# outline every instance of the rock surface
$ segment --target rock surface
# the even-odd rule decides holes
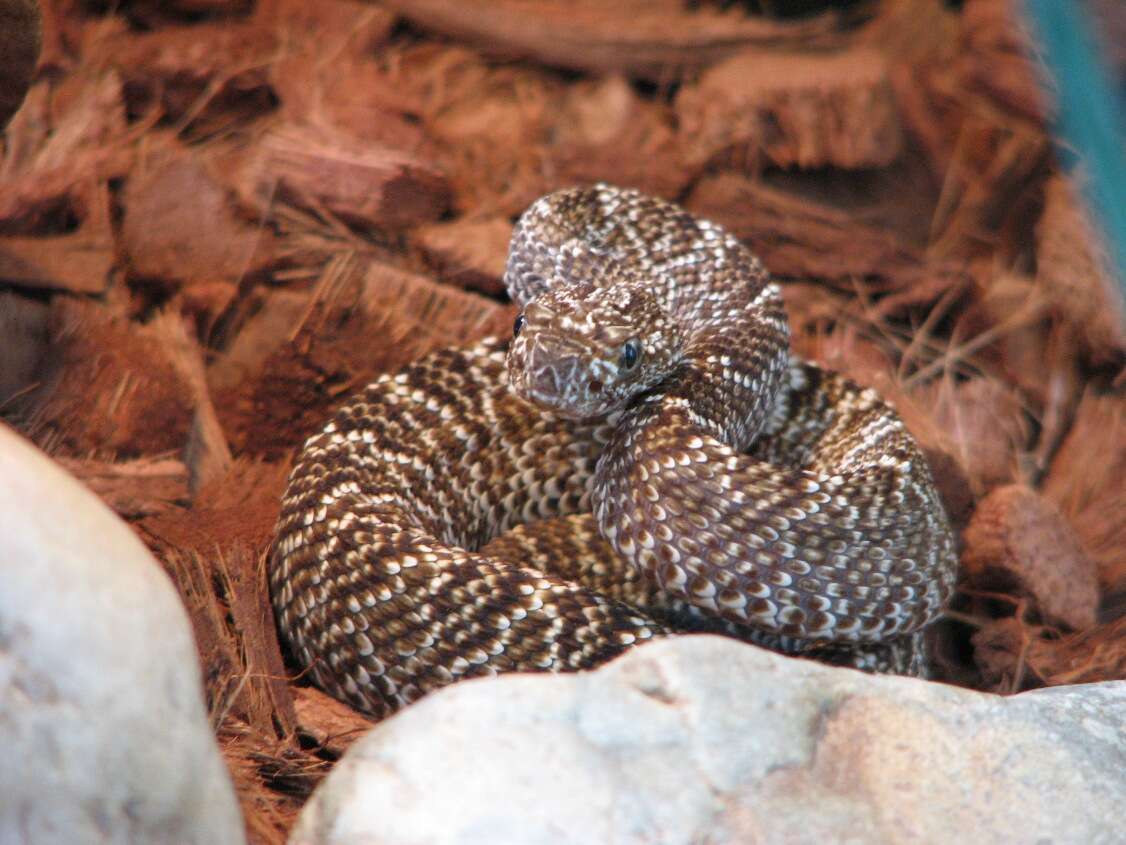
[[[1120,806],[1126,787],[1126,682],[1042,690],[1004,698],[906,678],[876,677],[778,656],[734,641],[701,636],[678,638],[641,647],[594,673],[565,676],[520,675],[466,683],[441,691],[379,726],[353,746],[306,805],[290,843],[504,843],[953,842],[1120,842]]]
[[[133,533],[89,491],[9,429],[0,425],[0,684],[0,742],[6,762],[0,768],[0,843],[242,843],[245,834],[229,776],[220,758],[205,709],[197,655],[187,616],[169,579]]]

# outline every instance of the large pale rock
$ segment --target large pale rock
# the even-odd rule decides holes
[[[169,579],[131,531],[91,493],[7,427],[0,425],[0,680],[0,843],[242,843],[245,835],[229,776],[222,762],[205,711],[198,662],[188,618]]]
[[[1126,788],[1126,682],[1045,690],[1004,698],[906,678],[872,676],[783,657],[733,641],[703,636],[675,638],[639,648],[596,672],[569,676],[515,676],[464,683],[439,692],[382,724],[352,747],[306,805],[290,843],[523,843],[900,843],[1121,842],[1121,805]]]

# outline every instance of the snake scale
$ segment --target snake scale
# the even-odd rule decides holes
[[[781,293],[755,256],[719,226],[634,191],[600,185],[557,192],[535,202],[516,223],[504,279],[520,311],[511,337],[435,352],[369,385],[339,408],[321,432],[308,439],[292,470],[270,553],[269,583],[282,637],[322,689],[378,717],[461,678],[515,671],[588,669],[641,642],[679,631],[714,631],[860,668],[921,674],[921,630],[940,614],[954,587],[956,553],[949,525],[923,456],[893,409],[872,391],[790,355]]]

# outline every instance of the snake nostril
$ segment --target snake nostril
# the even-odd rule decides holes
[[[603,383],[599,380],[593,379],[588,383],[588,388],[592,394],[600,394],[604,387]]]

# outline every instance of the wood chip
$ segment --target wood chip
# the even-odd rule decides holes
[[[24,108],[15,116],[6,133],[4,158],[0,170],[0,227],[4,234],[45,236],[71,233],[88,219],[102,214],[107,181],[123,177],[133,165],[133,151],[127,140],[128,131],[119,75],[111,71],[94,73],[88,69],[86,73],[67,76],[58,86],[41,81],[32,88]]]
[[[208,367],[207,378],[212,391],[226,393],[235,389],[244,379],[258,377],[267,359],[277,350],[296,336],[311,307],[312,293],[299,291],[261,289],[252,297],[247,297],[245,307],[252,312],[227,332],[233,337],[222,354],[216,355]]]
[[[29,434],[48,454],[113,458],[156,454],[183,449],[194,409],[192,382],[179,367],[163,338],[151,330],[136,325],[97,303],[57,298],[51,304],[48,353],[43,362],[42,386],[19,403],[29,422]]]
[[[254,6],[254,0],[141,0],[136,5],[144,7],[147,3],[151,3],[160,11],[166,13],[178,13],[187,16],[202,15],[241,15],[249,11]]]
[[[343,133],[326,128],[289,125],[276,128],[260,139],[257,156],[249,166],[243,194],[261,209],[267,209],[276,198],[310,210],[326,209],[341,219],[362,229],[373,230],[402,227],[437,220],[450,204],[450,187],[445,177],[435,165],[402,152],[361,142]]]
[[[1004,618],[985,624],[973,637],[974,659],[981,671],[987,688],[1004,693],[1009,693],[1036,686],[1035,680],[1050,685],[1079,684],[1126,679],[1126,616],[1116,620],[1062,637],[1052,629],[1024,623],[1015,618]]]
[[[1126,617],[1121,617],[1105,624],[1061,638],[1041,638],[1033,641],[1027,657],[1030,668],[1049,685],[1094,683],[1115,680],[1126,680]]]
[[[1015,233],[1023,232],[1040,197],[1039,174],[1046,172],[1051,157],[1051,143],[1042,131],[1016,131],[1011,124],[999,124],[995,119],[981,119],[975,116],[964,121],[959,133],[958,144],[944,179],[942,193],[931,222],[931,251],[941,255],[964,256],[979,254],[985,246],[999,241],[1015,253],[1012,261],[1017,262],[1030,242]]]
[[[175,368],[186,377],[190,386],[193,409],[192,420],[184,450],[184,459],[189,472],[189,487],[193,494],[198,493],[202,487],[219,480],[226,475],[232,464],[232,456],[216,414],[207,385],[202,350],[188,333],[185,321],[177,311],[165,310],[156,315],[146,328],[155,336],[159,337]]]
[[[951,451],[965,469],[975,495],[979,498],[994,487],[1018,481],[1020,468],[1019,457],[1032,441],[1031,421],[1017,392],[996,379],[976,377],[965,380],[944,380],[919,388],[914,394],[915,400],[930,409],[930,415],[945,437]]]
[[[235,282],[219,281],[208,282],[204,281],[182,288],[176,302],[181,313],[191,318],[196,326],[196,335],[206,338],[211,337],[220,317],[235,301],[240,290]]]
[[[981,674],[984,688],[1001,693],[1010,693],[1022,689],[1021,682],[1024,676],[1029,644],[1034,635],[1020,619],[1012,617],[991,620],[980,627],[971,637],[974,663]]]
[[[166,547],[158,536],[147,538],[177,586],[190,617],[199,649],[209,698],[208,705],[215,723],[234,715],[260,731],[274,734],[279,722],[284,732],[292,732],[295,717],[267,596],[260,553],[238,544],[200,550],[190,544],[176,549]]]
[[[294,698],[287,682],[288,675],[282,657],[272,605],[269,600],[265,567],[265,547],[232,544],[211,568],[223,574],[229,583],[228,601],[234,630],[238,639],[244,666],[242,675],[238,677],[246,703],[246,721],[263,732],[278,728],[282,734],[292,734],[296,726]]]
[[[4,32],[4,44],[0,54],[0,131],[4,128],[23,100],[32,80],[41,45],[41,26],[38,0],[4,0],[0,5],[0,32]]]
[[[1095,625],[1099,594],[1095,564],[1084,551],[1079,539],[1057,508],[1031,488],[1019,484],[996,488],[980,502],[964,535],[965,549],[961,559],[963,575],[974,588],[1014,593],[1029,597],[1046,622],[1063,625],[1074,630],[1082,630]]]
[[[156,107],[169,118],[205,131],[228,123],[236,116],[266,112],[274,105],[267,70],[279,47],[275,34],[269,29],[249,23],[210,22],[184,26],[165,27],[143,33],[128,31],[98,41],[90,51],[90,59],[102,65],[116,69],[123,79],[129,113],[136,116],[150,113]]]
[[[312,4],[302,0],[259,0],[256,6],[254,24],[276,35],[285,54],[304,56],[307,63],[319,61],[327,65],[325,55],[331,55],[334,64],[346,56],[369,57],[389,39],[397,18],[392,11],[362,0],[320,0]]]
[[[885,58],[874,50],[857,49],[835,53],[818,54],[759,51],[741,53],[707,70],[697,83],[684,85],[676,99],[682,143],[691,161],[699,165],[718,162],[737,163],[755,174],[766,164],[811,169],[832,166],[849,169],[886,167],[901,153],[903,137]]]
[[[414,233],[419,247],[441,277],[456,285],[495,295],[504,293],[503,278],[513,224],[506,217],[479,221],[458,220],[447,223],[437,223],[421,227]]]
[[[1036,49],[1022,15],[1020,0],[966,0],[962,12],[962,45],[959,55],[959,66],[964,90],[975,98],[988,99],[991,107],[1005,111],[1008,117],[1024,120],[1037,127],[1042,126],[1053,107],[1042,88],[1035,61]]]
[[[313,740],[319,748],[337,758],[341,756],[351,744],[368,732],[376,722],[343,703],[312,687],[298,687],[293,690],[298,732]]]
[[[1096,561],[1100,581],[1108,592],[1126,589],[1126,483],[1126,396],[1121,391],[1109,393],[1089,387],[1080,401],[1069,431],[1053,460],[1043,484],[1044,496],[1061,510],[1080,538],[1085,549]]]
[[[457,188],[457,209],[478,216],[515,216],[554,185],[548,143],[563,120],[565,86],[547,71],[509,66],[494,67],[463,47],[404,50],[394,82],[402,89],[414,92],[416,99],[425,104],[426,130],[441,147],[443,164]]]
[[[56,457],[56,461],[85,484],[122,517],[130,520],[165,512],[172,508],[186,504],[190,498],[187,467],[177,458],[147,456],[130,461],[114,462]]]
[[[108,284],[109,274],[114,265],[112,245],[98,239],[93,240],[85,235],[49,238],[0,238],[0,284],[9,284],[28,289],[56,290],[90,294],[102,293]]]
[[[420,26],[475,44],[493,52],[528,57],[545,64],[601,73],[619,73],[664,81],[688,70],[715,63],[750,45],[782,47],[825,47],[840,43],[840,17],[831,13],[797,22],[783,22],[731,13],[724,14],[703,10],[679,13],[669,6],[648,8],[643,4],[574,3],[555,0],[391,0],[385,4]]]
[[[282,117],[290,123],[336,126],[370,142],[376,142],[412,153],[421,152],[424,133],[402,114],[401,93],[387,85],[387,79],[376,59],[386,48],[397,18],[392,11],[362,0],[319,0],[315,4],[300,0],[267,0],[258,3],[255,19],[257,25],[276,33],[281,45],[269,68],[270,83],[281,104]]]
[[[95,294],[105,292],[116,260],[113,234],[110,218],[110,197],[106,185],[98,185],[86,192],[86,214],[78,230],[73,234],[50,237],[0,237],[0,282],[30,289],[65,291],[72,293]]]
[[[163,554],[173,550],[195,550],[207,556],[213,555],[216,549],[225,550],[241,547],[255,554],[263,552],[269,544],[278,513],[279,502],[288,477],[288,466],[282,463],[265,462],[241,455],[234,459],[226,475],[209,482],[193,495],[190,506],[162,512],[142,520],[139,525],[149,545]],[[263,577],[260,596],[264,597],[265,581]]]
[[[604,182],[638,189],[655,196],[674,197],[681,193],[699,170],[685,160],[671,107],[639,96],[623,77],[616,76],[578,83],[567,90],[548,130],[550,167],[556,174],[551,187]]]
[[[846,281],[851,288],[854,277],[871,277],[892,281],[894,286],[906,285],[918,279],[923,265],[919,253],[885,230],[860,223],[849,213],[796,196],[731,173],[723,173],[701,180],[685,203],[690,210],[725,226],[744,241],[759,255],[774,274],[785,277],[832,279]]]
[[[288,457],[290,451],[323,425],[335,405],[381,373],[397,368],[439,347],[468,343],[486,335],[510,333],[513,310],[486,299],[362,257],[343,255],[327,268],[299,325],[262,361],[261,368],[229,391],[215,389],[216,406],[235,453],[248,453],[272,460]]]
[[[189,152],[171,143],[156,146],[139,164],[139,169],[130,177],[123,196],[124,212],[121,228],[121,242],[133,275],[147,279],[169,292],[182,287],[217,282],[236,283],[263,270],[272,260],[274,241],[268,229],[253,225],[236,215],[226,191],[212,176],[206,161],[197,154]]]
[[[41,361],[47,349],[49,307],[46,303],[12,292],[0,291],[0,336],[5,342],[0,343],[0,413],[8,404],[9,400],[33,387],[37,382]]]
[[[1077,192],[1074,183],[1058,174],[1045,184],[1045,205],[1043,214],[1036,228],[1037,246],[1037,264],[1036,283],[1071,330],[1069,334],[1094,365],[1121,363],[1126,355],[1126,307],[1104,244]]]

